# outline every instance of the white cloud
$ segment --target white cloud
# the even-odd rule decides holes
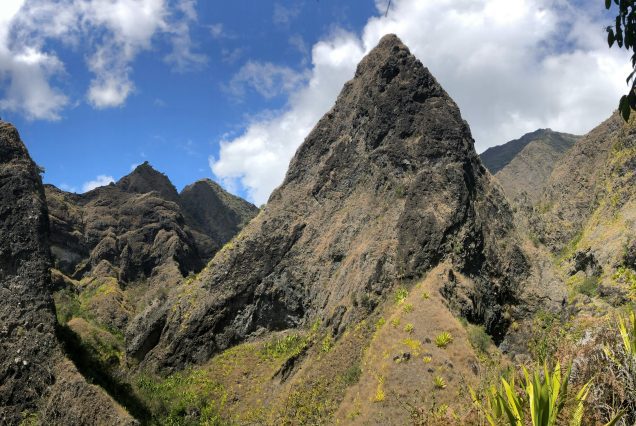
[[[298,16],[300,12],[300,5],[297,3],[293,3],[288,6],[286,6],[280,3],[275,3],[274,6],[273,20],[274,24],[285,26],[289,24],[292,20]]]
[[[46,47],[49,40],[56,40],[75,49],[81,48],[87,51],[87,66],[94,76],[87,91],[87,100],[96,108],[120,107],[134,91],[135,86],[132,77],[132,63],[141,51],[151,49],[156,38],[161,35],[174,48],[164,59],[178,71],[196,68],[207,61],[205,56],[194,52],[189,32],[189,26],[196,21],[196,0],[69,0],[52,2],[48,0],[3,0],[0,16],[0,86],[3,91],[0,103],[1,108],[20,112],[32,119],[58,119],[62,110],[69,104],[69,100],[57,85],[56,76],[66,77],[64,66],[56,52]]]
[[[65,183],[63,183],[59,185],[59,188],[63,190],[63,191],[75,193],[77,192],[76,187],[70,185]]]
[[[270,99],[280,95],[290,93],[296,90],[308,79],[308,72],[298,72],[286,66],[280,66],[267,62],[249,61],[236,73],[225,90],[230,94],[239,99],[245,96],[246,90],[248,87],[254,90],[264,97]]]
[[[98,187],[105,186],[109,184],[114,182],[114,178],[112,176],[104,175],[98,175],[95,179],[84,183],[82,186],[82,192],[87,192],[92,190]]]
[[[209,26],[211,36],[215,39],[219,39],[223,37],[225,33],[224,32],[224,27],[222,23],[216,23]]]
[[[171,26],[173,51],[165,57],[166,62],[173,64],[176,71],[181,72],[199,69],[206,64],[208,60],[207,56],[193,51],[193,43],[191,39],[189,26],[197,21],[197,14],[195,8],[196,4],[196,0],[182,0],[177,8],[183,15],[184,19],[179,20]]]
[[[225,48],[221,50],[222,60],[224,63],[232,65],[233,64],[237,62],[243,54],[244,53],[244,49],[240,48],[228,49],[225,49]]]
[[[210,163],[213,173],[222,180],[228,189],[235,190],[243,186],[248,192],[248,197],[259,205],[266,201],[272,189],[282,181],[290,159],[299,145],[323,113],[329,109],[345,81],[350,77],[363,51],[356,37],[352,34],[341,32],[324,41],[317,43],[313,48],[313,70],[309,82],[290,95],[287,112],[273,116],[265,115],[266,118],[252,122],[243,134],[233,139],[221,140],[220,158],[210,158]]]
[[[290,93],[287,107],[274,116],[247,123],[245,131],[237,137],[222,140],[219,158],[210,158],[212,172],[227,184],[246,190],[250,198],[259,205],[282,180],[290,159],[317,120],[331,107],[344,82],[353,76],[356,64],[387,33],[396,33],[419,59],[427,66],[458,104],[471,127],[479,151],[541,127],[582,134],[594,127],[615,109],[619,95],[626,91],[625,80],[629,68],[627,52],[606,48],[601,5],[584,6],[573,0],[442,0],[435,1],[395,0],[386,18],[386,1],[377,1],[378,17],[370,18],[360,35],[344,33],[332,34],[313,46],[311,75],[307,83]]]

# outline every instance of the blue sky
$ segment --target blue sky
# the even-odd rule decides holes
[[[178,189],[202,177],[212,177],[234,192],[261,205],[281,179],[291,156],[318,118],[330,107],[344,82],[352,76],[357,62],[386,32],[396,32],[435,75],[459,105],[472,128],[479,152],[542,126],[582,134],[610,115],[624,86],[627,53],[609,51],[604,43],[602,4],[582,6],[581,1],[515,0],[396,0],[385,18],[386,0],[273,0],[198,1],[192,0],[4,0],[0,15],[0,117],[17,125],[35,161],[46,169],[44,181],[77,192],[128,174],[134,165],[147,161],[168,175]]]

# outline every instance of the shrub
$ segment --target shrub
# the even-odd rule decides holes
[[[405,324],[404,331],[410,334],[411,333],[413,333],[414,329],[414,325],[411,323]]]
[[[362,372],[361,368],[359,363],[355,363],[348,368],[343,374],[342,378],[344,383],[347,385],[351,385],[358,382]]]
[[[413,305],[411,304],[405,304],[404,307],[404,313],[409,313],[413,311],[414,309]]]
[[[488,351],[491,343],[491,338],[485,331],[484,327],[482,326],[468,325],[468,337],[469,341],[474,349],[484,353]]]
[[[404,301],[408,296],[408,291],[405,287],[401,286],[396,291],[394,298],[395,303],[398,304],[403,303]]]
[[[441,333],[435,338],[435,343],[437,347],[444,348],[450,344],[453,340],[452,336],[449,332],[445,331]]]
[[[598,277],[592,276],[584,279],[582,283],[579,285],[578,289],[579,293],[590,297],[594,297],[597,293],[598,283]]]

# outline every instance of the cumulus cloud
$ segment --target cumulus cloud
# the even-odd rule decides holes
[[[47,47],[48,41],[57,40],[64,46],[87,49],[87,65],[93,76],[86,94],[88,102],[97,108],[122,106],[135,87],[132,78],[132,62],[141,51],[151,49],[155,39],[160,36],[174,47],[164,60],[180,71],[196,68],[208,59],[203,55],[194,52],[188,26],[196,21],[195,0],[68,0],[60,2],[52,2],[48,0],[4,0],[0,15],[0,87],[3,91],[0,103],[1,108],[19,112],[33,119],[58,119],[63,108],[69,104],[69,100],[56,85],[56,77],[66,77],[64,66],[57,53]]]
[[[277,114],[247,123],[243,134],[222,140],[219,157],[210,159],[212,171],[229,187],[242,188],[256,204],[266,201],[270,193],[282,180],[290,159],[317,120],[330,108],[345,81],[353,76],[356,64],[387,33],[396,33],[431,71],[459,105],[472,130],[479,152],[492,145],[500,144],[540,127],[575,133],[585,133],[611,114],[621,93],[626,90],[624,79],[628,72],[628,53],[609,49],[605,43],[604,22],[597,5],[584,6],[574,0],[441,0],[433,2],[414,0],[394,0],[386,17],[387,1],[377,1],[378,16],[369,19],[361,34],[335,33],[314,45],[312,51],[312,65],[307,83],[290,93],[287,106]]]
[[[109,184],[114,182],[114,177],[107,175],[98,175],[95,179],[84,183],[82,186],[82,192],[87,192],[92,190],[98,187],[105,186]]]
[[[281,182],[290,159],[299,145],[323,113],[329,109],[345,81],[350,78],[357,62],[364,52],[356,36],[349,33],[341,32],[314,45],[312,55],[313,67],[309,81],[289,96],[289,106],[285,112],[273,115],[265,114],[263,119],[258,119],[248,125],[247,130],[238,137],[220,141],[220,158],[210,157],[210,165],[215,175],[221,179],[228,189],[233,190],[244,188],[248,193],[249,198],[258,204],[265,202],[273,188]]]
[[[225,89],[229,93],[239,100],[245,96],[246,88],[251,88],[267,99],[273,98],[282,94],[288,94],[298,89],[306,80],[308,76],[306,72],[298,72],[289,67],[276,65],[268,62],[249,61],[237,72]]]

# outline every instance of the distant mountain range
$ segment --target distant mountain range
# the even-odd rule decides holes
[[[0,423],[5,424],[250,424],[482,424],[468,387],[486,392],[514,365],[538,366],[560,360],[574,363],[571,386],[576,390],[594,378],[584,415],[594,423],[608,422],[606,410],[619,396],[620,379],[608,373],[602,347],[620,347],[607,325],[636,298],[636,131],[615,114],[584,137],[541,129],[477,155],[469,128],[457,106],[433,76],[395,35],[387,35],[359,64],[355,75],[293,156],[284,181],[260,210],[209,180],[199,180],[178,193],[167,177],[145,163],[117,182],[83,194],[67,193],[43,182],[15,127],[0,121]],[[636,421],[636,413],[625,410],[625,421]]]

